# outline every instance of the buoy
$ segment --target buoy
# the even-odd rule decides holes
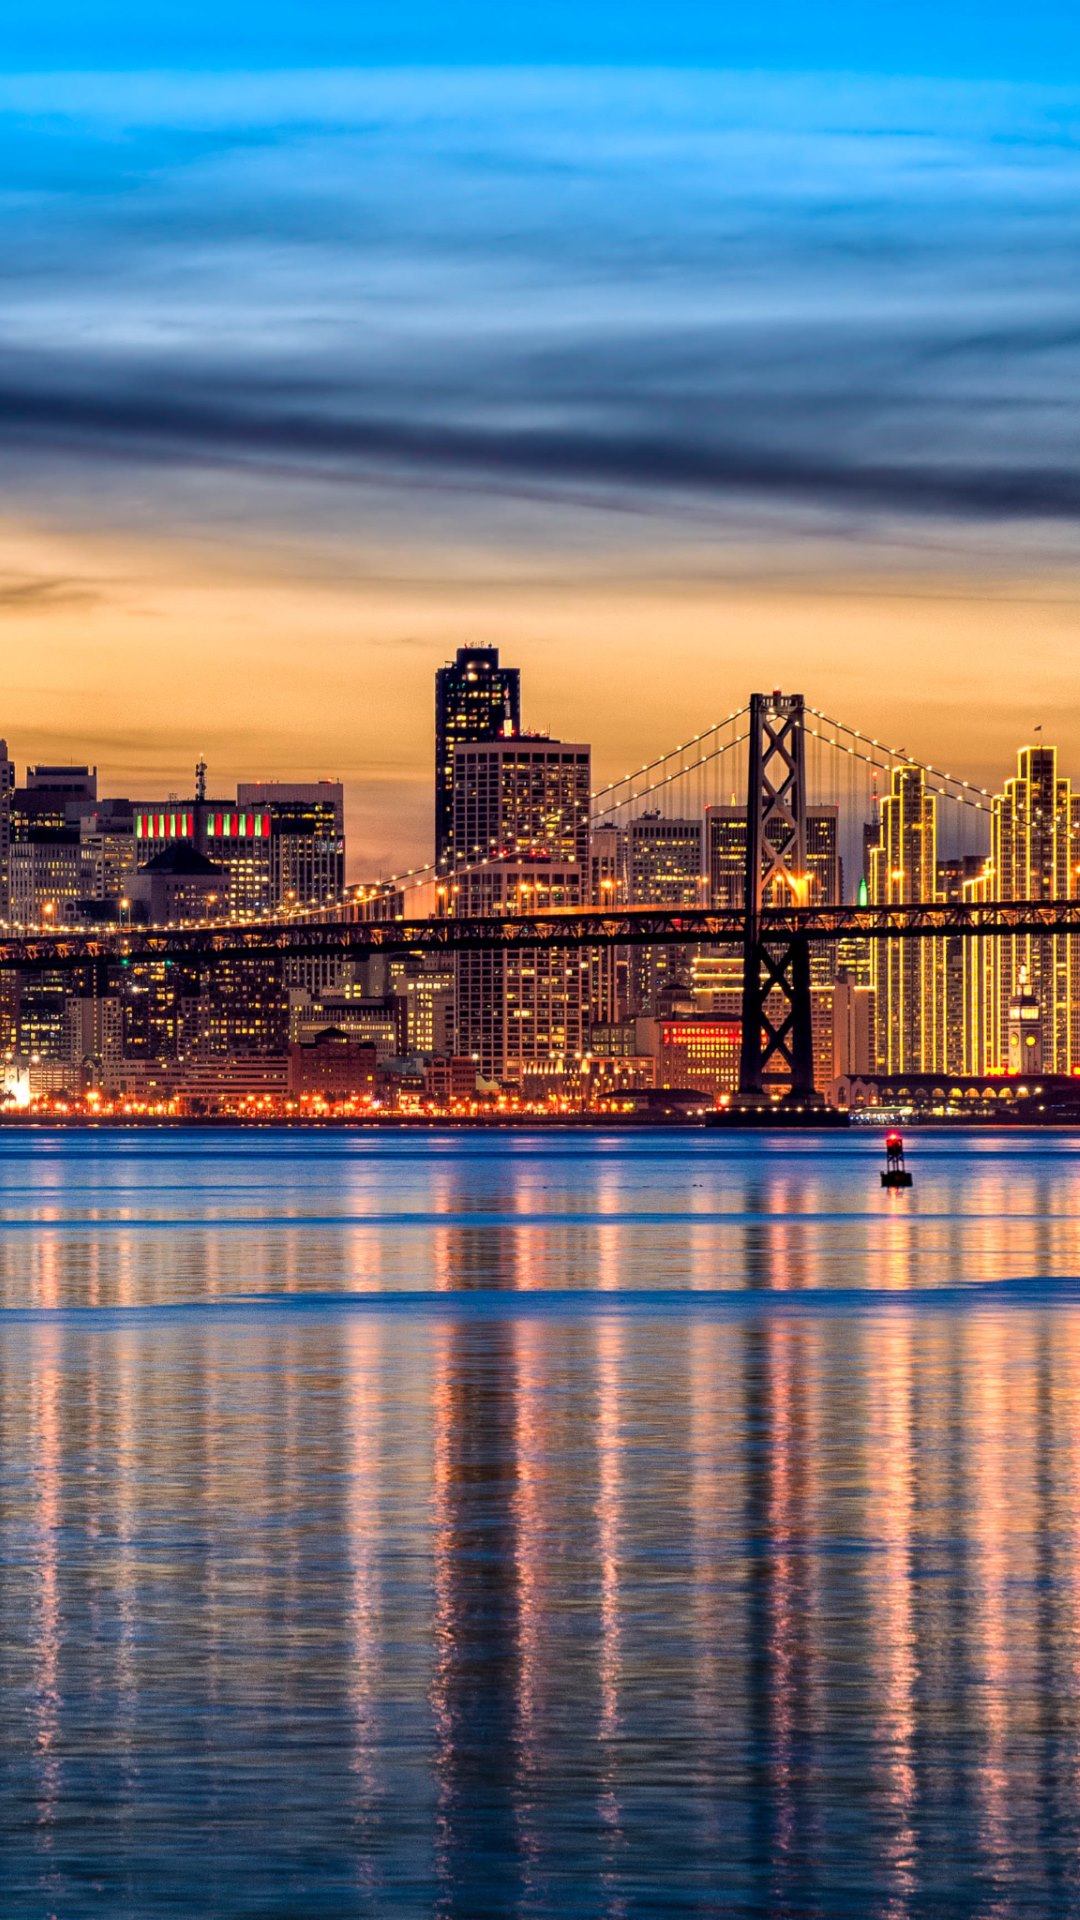
[[[912,1186],[912,1174],[905,1168],[902,1136],[896,1132],[890,1132],[886,1137],[886,1168],[880,1172],[881,1185],[885,1188],[908,1188]]]

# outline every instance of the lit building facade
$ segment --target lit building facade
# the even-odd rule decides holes
[[[622,908],[628,901],[628,840],[626,831],[612,823],[605,823],[590,832],[588,899],[590,904],[603,908]],[[625,1017],[630,1003],[630,954],[628,948],[609,946],[589,951],[589,1016],[591,1022],[617,1022]]]
[[[1011,1010],[1020,990],[1038,1006],[1038,1050],[1042,1072],[1068,1074],[1080,1057],[1077,1028],[1076,988],[1080,981],[1076,935],[1011,935],[967,941],[964,959],[965,1067],[970,1074],[1012,1072],[1010,1042]],[[1077,895],[1080,860],[1080,796],[1058,770],[1056,748],[1039,746],[1020,750],[1016,774],[992,802],[990,855],[981,874],[964,888],[966,897],[1007,901],[1068,899]]]
[[[942,941],[933,939],[879,941],[874,944],[873,965],[876,1012],[877,1071],[890,1073],[935,1072],[945,1070],[945,1037]],[[870,855],[870,894],[873,905],[930,904],[937,898],[937,821],[935,797],[926,788],[922,767],[907,764],[893,770],[889,795],[882,801],[879,838]]]
[[[701,820],[682,818],[665,819],[659,812],[648,812],[631,821],[628,830],[628,888],[631,904],[676,907],[698,907],[704,902],[703,833]],[[691,953],[689,946],[660,945],[632,949],[630,965],[631,997],[635,1012],[644,1016],[660,1011],[661,996],[675,987],[688,985]]]
[[[475,1058],[483,1080],[519,1084],[527,1068],[556,1056],[583,1052],[587,1023],[589,961],[583,951],[569,948],[504,953],[488,951],[466,952],[457,955],[455,1008],[456,1052]],[[504,916],[527,912],[543,913],[581,907],[584,867],[578,863],[506,858],[462,879],[460,911],[465,915]]]
[[[459,745],[455,751],[451,854],[453,911],[466,916],[495,916],[576,908],[585,904],[590,868],[590,749],[585,745],[532,737]],[[581,1051],[588,1014],[589,956],[571,949],[543,952],[459,954],[456,965],[455,1053],[475,1056],[484,1079],[519,1081],[525,1065],[552,1054]]]
[[[307,783],[261,782],[237,785],[237,811],[257,819],[269,818],[269,866],[270,900],[273,906],[328,904],[343,897],[345,880],[344,790],[339,782],[323,781]]]
[[[741,1046],[741,1023],[737,1020],[723,1020],[697,1015],[667,1018],[639,1017],[635,1023],[637,1055],[651,1057],[655,1063],[655,1082],[658,1087],[698,1091],[712,1099],[735,1090],[738,1084]]]

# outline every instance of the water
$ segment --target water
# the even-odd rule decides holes
[[[759,1140],[682,1133],[438,1135],[111,1132],[0,1134],[0,1909],[5,1917],[442,1915],[1053,1916],[1080,1912],[1080,1142],[1039,1135],[914,1135],[912,1194],[881,1193],[877,1137]]]

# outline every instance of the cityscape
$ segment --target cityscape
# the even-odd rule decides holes
[[[179,949],[154,960],[126,950],[140,930],[331,922],[520,921],[582,912],[742,913],[747,901],[748,803],[743,708],[705,736],[596,792],[590,744],[556,739],[525,724],[521,672],[491,647],[463,647],[434,673],[434,845],[429,867],[367,881],[350,872],[341,782],[248,781],[217,795],[200,760],[189,792],[151,800],[102,794],[93,764],[19,767],[1,743],[0,872],[8,936],[59,939],[76,930],[116,936],[113,965],[5,967],[0,975],[5,1115],[399,1119],[592,1117],[688,1121],[736,1106],[747,1087],[744,1029],[759,1017],[746,1001],[745,941],[677,938],[540,948],[323,952],[202,958]],[[987,929],[918,939],[861,937],[856,913],[847,932],[807,941],[810,1068],[767,1075],[770,1105],[796,1093],[842,1112],[990,1118],[1080,1113],[1080,930]],[[1080,899],[1080,797],[1049,741],[1019,746],[1015,768],[993,794],[834,726],[829,745],[870,772],[818,799],[800,761],[799,850],[783,849],[784,807],[765,819],[758,859],[760,902],[807,908],[1054,903]],[[824,717],[799,702],[799,752],[825,736]]]
[[[1080,8],[1060,0],[769,0],[560,0],[499,8],[486,0],[40,0],[2,10],[0,113],[0,1920],[1080,1920]]]

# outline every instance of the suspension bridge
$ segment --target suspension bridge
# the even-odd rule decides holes
[[[743,958],[741,1094],[759,1099],[778,1081],[798,1100],[814,1099],[809,955],[812,946],[853,939],[873,942],[1080,933],[1080,900],[904,900],[900,875],[888,875],[885,903],[857,904],[811,899],[806,827],[815,805],[831,804],[859,829],[876,803],[877,781],[900,767],[916,767],[934,798],[989,823],[990,791],[831,718],[797,695],[759,694],[700,734],[592,794],[591,827],[620,826],[647,811],[701,818],[710,807],[732,805],[746,821],[745,866],[740,878],[741,900],[720,905],[602,903],[547,912],[464,918],[453,912],[453,881],[499,857],[473,858],[436,875],[435,867],[417,868],[331,904],[271,917],[174,925],[17,928],[0,937],[0,968],[27,971],[91,968],[99,984],[116,968],[168,960],[206,970],[227,959],[279,960],[325,957],[359,960],[377,953],[498,952],[703,944],[741,948]],[[427,912],[409,913],[410,903],[437,888],[438,900]]]

